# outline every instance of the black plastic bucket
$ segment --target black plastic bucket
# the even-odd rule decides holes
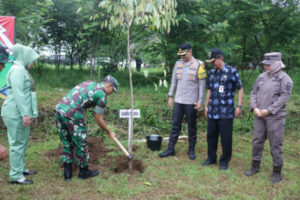
[[[159,151],[161,148],[162,139],[163,139],[161,136],[157,135],[148,135],[150,136],[146,136],[147,146],[147,147],[153,151]]]

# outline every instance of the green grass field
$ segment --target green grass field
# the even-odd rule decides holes
[[[80,73],[76,71],[72,72],[65,70],[58,78],[52,70],[48,68],[40,78],[34,70],[34,76],[37,81],[39,112],[39,123],[37,127],[33,128],[26,154],[27,168],[38,170],[38,174],[30,177],[35,183],[31,186],[17,186],[8,184],[9,160],[0,161],[0,199],[120,199],[209,199],[213,200],[218,199],[238,200],[245,199],[256,199],[261,200],[270,199],[295,200],[300,199],[300,180],[298,176],[300,172],[300,145],[299,126],[300,120],[299,71],[295,71],[291,74],[294,84],[293,94],[287,106],[288,114],[284,145],[285,165],[283,169],[283,181],[277,184],[272,184],[269,180],[272,170],[272,158],[270,154],[269,143],[265,144],[264,156],[262,162],[261,172],[251,177],[247,177],[243,174],[250,168],[251,159],[253,115],[249,112],[249,92],[258,73],[252,77],[244,84],[245,90],[243,115],[234,121],[233,154],[228,171],[220,171],[217,165],[209,167],[202,167],[200,163],[206,159],[206,138],[205,134],[206,126],[205,121],[198,121],[198,139],[196,147],[197,160],[192,161],[187,157],[188,141],[182,140],[176,146],[176,156],[163,159],[158,157],[158,152],[151,152],[142,141],[133,143],[138,147],[134,153],[135,159],[142,161],[146,168],[143,173],[136,172],[130,173],[115,173],[113,168],[106,167],[109,160],[105,158],[99,158],[100,175],[95,178],[82,181],[77,179],[77,170],[71,182],[64,182],[59,158],[49,158],[44,154],[57,148],[60,142],[56,132],[54,116],[52,109],[56,102],[77,83],[90,78],[86,71]],[[171,127],[172,110],[167,107],[167,95],[168,89],[161,87],[155,92],[153,83],[163,76],[163,71],[155,69],[154,77],[150,80],[145,79],[142,74],[134,74],[135,86],[135,107],[141,109],[142,118],[135,120],[134,131],[134,140],[143,139],[147,135],[155,133],[167,137]],[[127,120],[118,118],[119,109],[129,108],[129,89],[126,83],[128,75],[126,71],[121,71],[114,74],[122,84],[119,90],[119,94],[114,94],[108,97],[108,106],[104,118],[109,126],[116,134],[123,144],[127,146]],[[103,138],[107,148],[112,150],[108,153],[114,162],[122,153],[116,146],[97,126],[93,120],[92,110],[88,110],[87,115],[88,121],[89,135]],[[4,127],[0,124],[0,143],[8,147],[7,137]],[[184,123],[182,133],[187,136],[187,127]],[[98,72],[92,79],[100,80],[101,76]],[[163,142],[161,151],[167,147],[167,143]],[[220,156],[221,147],[217,150]],[[158,132],[152,128],[157,126]]]

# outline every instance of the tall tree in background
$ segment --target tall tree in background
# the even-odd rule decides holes
[[[153,29],[170,31],[172,24],[175,24],[176,8],[176,0],[166,0],[162,1],[152,0],[124,0],[118,1],[108,0],[104,0],[99,3],[99,7],[106,9],[108,15],[108,19],[103,22],[103,25],[111,29],[115,27],[120,26],[126,31],[127,35],[127,64],[129,71],[130,84],[131,94],[131,120],[129,140],[128,148],[130,153],[132,153],[132,147],[133,125],[133,109],[134,101],[132,79],[131,63],[130,50],[130,29],[133,24],[139,25],[144,24],[149,24]],[[129,163],[129,168],[132,169],[132,162]]]

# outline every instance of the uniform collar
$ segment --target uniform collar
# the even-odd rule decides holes
[[[182,64],[193,64],[195,61],[195,59],[192,55],[192,59],[190,61],[186,62],[181,59],[180,60]]]
[[[224,65],[221,69],[220,71],[224,72],[227,71],[226,68],[227,70],[226,63],[224,63]]]
[[[226,72],[227,70],[227,65],[225,62],[224,66],[219,70],[221,71],[217,71],[214,67],[212,70],[213,73],[218,72]]]

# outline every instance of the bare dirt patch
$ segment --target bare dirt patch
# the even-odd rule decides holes
[[[127,158],[121,157],[121,156],[118,158],[117,165],[114,169],[114,172],[117,173],[121,173],[126,172],[130,173],[129,166],[128,167],[128,162]],[[132,169],[133,169],[141,173],[143,173],[145,171],[145,167],[142,162],[137,160],[133,160],[132,163]]]
[[[135,173],[137,172],[142,173],[145,171],[145,167],[143,163],[141,161],[137,160],[132,160],[132,171],[129,170],[128,165],[128,161],[126,156],[116,156],[114,157],[107,154],[107,153],[113,151],[108,149],[107,150],[105,143],[104,143],[102,138],[93,137],[89,137],[88,141],[89,157],[90,155],[89,162],[89,167],[92,169],[99,169],[102,167],[106,167],[110,169],[112,171],[116,173]],[[60,145],[59,147],[50,151],[45,153],[45,156],[49,158],[49,159],[60,158],[62,152],[62,148]],[[76,162],[76,157],[74,154],[74,158],[73,167],[75,170],[78,168]],[[99,163],[99,159],[104,159],[104,162],[101,164]],[[139,148],[136,146],[133,147],[134,151],[135,151]]]

